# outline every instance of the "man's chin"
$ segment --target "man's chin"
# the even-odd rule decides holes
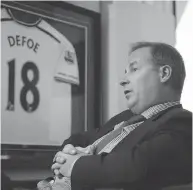
[[[127,106],[130,110],[132,113],[137,114],[141,114],[142,113],[140,108],[139,104],[135,103],[136,102],[127,101]]]
[[[128,101],[127,103],[127,107],[131,110],[132,113],[136,114],[136,110],[134,104],[134,103]]]
[[[134,106],[132,107],[128,107],[133,114],[139,114],[143,113],[144,109],[139,108],[141,107]]]

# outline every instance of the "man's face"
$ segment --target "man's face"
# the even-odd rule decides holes
[[[160,84],[159,70],[156,66],[152,61],[150,52],[150,48],[143,47],[132,52],[129,58],[129,63],[126,68],[124,78],[121,84],[124,88],[124,90],[125,96],[127,100],[128,106],[134,113],[138,113],[139,114],[147,109],[151,106],[155,104],[158,99],[159,91],[161,83]]]

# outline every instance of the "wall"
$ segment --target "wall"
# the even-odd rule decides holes
[[[103,113],[103,122],[107,121],[111,117],[121,111],[126,109],[126,102],[123,93],[123,91],[120,86],[119,83],[124,72],[124,69],[127,63],[127,58],[129,47],[132,42],[141,41],[159,41],[166,42],[172,45],[176,44],[175,43],[175,26],[174,17],[171,13],[163,12],[157,9],[150,5],[137,2],[130,2],[132,1],[122,2],[115,1],[113,2],[101,2],[102,30],[102,79],[103,91],[102,89],[103,97],[102,101]]]
[[[193,77],[192,73],[193,67],[192,62],[193,64],[193,56],[192,52],[193,46],[193,35],[192,37],[193,29],[193,21],[192,23],[193,17],[193,0],[188,0],[190,1],[180,2],[176,2],[177,4],[177,12],[178,24],[176,30],[176,48],[178,49],[182,56],[184,60],[186,72],[186,76],[183,89],[181,101],[184,108],[188,110],[193,111],[193,103],[192,96],[193,98],[192,83]]]
[[[186,8],[187,4],[188,1],[178,1],[174,2],[176,3],[176,11],[177,25],[179,23]]]

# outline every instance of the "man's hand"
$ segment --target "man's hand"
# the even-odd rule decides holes
[[[74,155],[66,154],[62,152],[57,153],[60,155],[60,159],[56,159],[57,162],[53,164],[51,168],[54,172],[55,175],[61,175],[61,174],[66,177],[71,177],[72,170],[75,163],[81,156],[85,156],[89,154],[81,153]],[[65,159],[65,163],[64,161]]]
[[[62,164],[65,163],[66,160],[65,159],[63,156],[63,153],[71,155],[74,155],[82,153],[89,154],[93,154],[94,150],[94,147],[92,146],[88,146],[84,148],[82,147],[75,147],[71,144],[67,144],[63,149],[62,151],[57,152],[53,160],[53,162],[57,162]]]
[[[62,152],[67,154],[73,155],[77,154],[77,151],[75,147],[71,144],[66,144],[68,145],[65,145],[63,149]],[[59,153],[62,151],[59,151],[60,152],[57,152],[53,160],[53,162],[55,162],[57,157],[59,157]]]
[[[70,158],[70,157],[66,155],[76,156],[74,158],[74,164],[75,162],[80,156],[87,155],[92,155],[94,151],[94,147],[92,146],[88,146],[84,148],[80,147],[74,147],[73,145],[69,144],[65,146],[62,151],[57,152],[57,153],[54,158],[53,161],[53,162],[57,162],[56,163],[52,165],[52,169],[57,176],[60,175],[60,171],[59,170],[63,164],[64,165],[66,163],[68,158]],[[72,165],[72,167],[71,170],[73,167]]]

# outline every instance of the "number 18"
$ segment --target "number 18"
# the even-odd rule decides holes
[[[39,71],[36,65],[32,62],[29,61],[25,63],[24,64],[21,71],[21,77],[24,85],[20,92],[20,102],[23,109],[27,112],[31,112],[36,110],[39,104],[40,98],[39,92],[36,86],[39,79]],[[9,71],[8,76],[8,97],[7,110],[12,111],[16,110],[15,109],[15,101],[14,103],[15,95],[15,59],[14,59],[8,62]],[[32,103],[28,103],[27,98],[27,94],[30,90],[33,95],[33,101]],[[30,81],[27,74],[30,69],[33,73],[33,79]]]

